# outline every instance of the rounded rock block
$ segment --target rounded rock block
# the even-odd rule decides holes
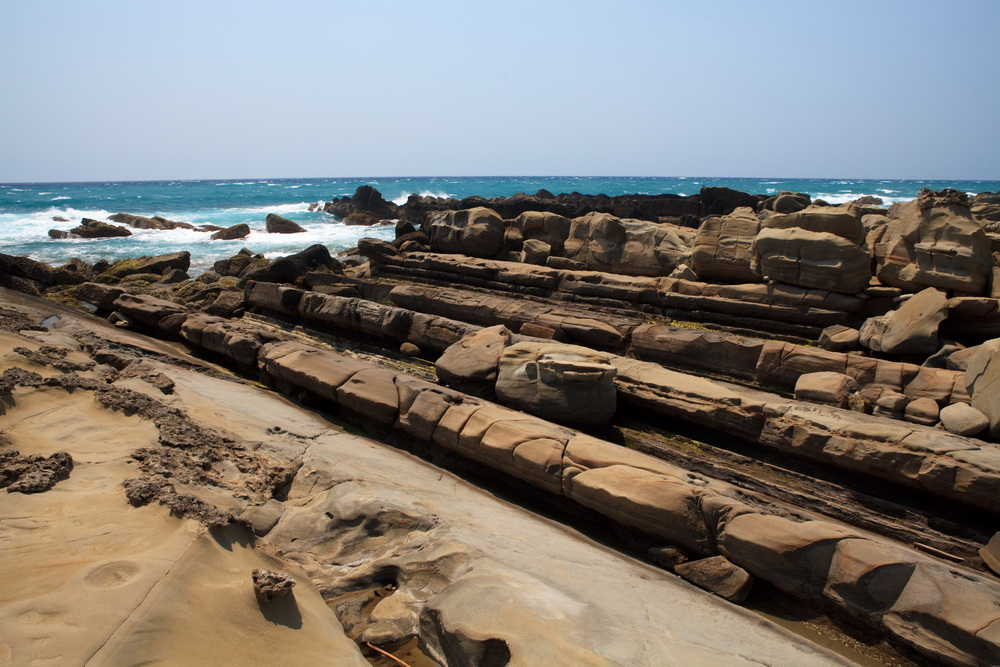
[[[546,419],[573,426],[598,426],[607,423],[616,411],[615,369],[610,363],[609,355],[583,347],[553,343],[521,342],[507,347],[500,356],[496,393],[499,399],[506,404]]]

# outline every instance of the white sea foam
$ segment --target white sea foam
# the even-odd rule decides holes
[[[65,196],[58,196],[53,198],[49,201],[54,201],[67,200],[71,199],[71,197]],[[46,194],[50,194],[52,193],[48,193]]]
[[[274,213],[278,214],[302,212],[308,212],[311,202],[299,202],[297,203],[258,207],[223,209],[222,214],[231,213],[247,214],[258,213]]]
[[[419,193],[419,196],[424,197],[449,198],[454,196],[454,195],[441,191],[436,192],[425,190]],[[390,201],[398,205],[404,205],[412,193],[408,192],[404,192]]]

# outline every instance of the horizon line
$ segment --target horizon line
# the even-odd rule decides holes
[[[834,177],[734,176],[653,176],[631,175],[625,176],[603,175],[472,175],[372,176],[320,176],[298,177],[247,177],[199,178],[121,179],[46,181],[0,181],[0,186],[33,185],[103,184],[122,183],[165,183],[172,182],[185,183],[206,182],[261,181],[340,180],[361,181],[419,179],[666,179],[689,180],[735,180],[820,181],[837,181],[841,180],[887,182],[916,182],[941,183],[956,182],[979,183],[1000,183],[1000,179],[966,178],[943,179],[939,178],[874,178]]]

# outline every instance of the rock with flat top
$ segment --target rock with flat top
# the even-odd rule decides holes
[[[746,600],[753,585],[753,578],[747,571],[734,564],[723,556],[712,557],[679,564],[674,569],[676,574],[696,585],[734,603],[740,603]]]
[[[457,390],[485,398],[492,398],[496,396],[495,389],[501,355],[510,342],[512,333],[502,325],[486,328],[466,336],[448,348],[436,363],[436,375],[442,383]]]
[[[857,384],[852,378],[843,373],[829,372],[817,372],[804,374],[800,376],[795,385],[794,393],[796,400],[800,400],[833,405],[839,407],[846,407],[850,394],[857,389]]]
[[[568,425],[585,426],[604,425],[614,415],[616,408],[615,368],[609,363],[609,355],[583,347],[553,343],[538,343],[522,342],[505,348],[500,357],[496,393],[503,403],[547,419]]]

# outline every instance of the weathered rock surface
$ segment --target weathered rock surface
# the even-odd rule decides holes
[[[934,288],[927,288],[901,304],[899,308],[883,316],[871,318],[865,322],[860,331],[860,341],[863,346],[874,351],[892,354],[931,354],[938,350],[938,328],[948,315],[948,299],[944,293]]]
[[[465,337],[448,347],[435,364],[435,370],[438,378],[442,383],[459,391],[484,398],[491,399],[496,397],[495,387],[502,353],[511,341],[511,333],[503,324],[482,329]]]
[[[445,211],[431,214],[424,223],[423,230],[428,236],[431,249],[436,252],[463,254],[472,257],[493,258],[502,251],[504,240],[504,221],[494,210],[482,207],[457,211]]]
[[[815,372],[803,374],[796,382],[794,392],[796,400],[807,401],[831,405],[843,408],[847,406],[849,396],[856,388],[856,383],[847,374],[830,372]]]
[[[763,278],[793,285],[853,294],[862,291],[868,284],[871,277],[870,260],[867,252],[857,243],[830,232],[816,232],[798,227],[782,228],[763,228],[753,240],[751,268]]]
[[[990,242],[982,228],[973,218],[965,194],[947,190],[939,192],[924,190],[918,199],[890,211],[891,222],[880,229],[874,238],[870,239],[877,264],[876,275],[885,283],[911,291],[917,291],[929,287],[975,295],[982,294],[991,278],[994,263],[991,253]]]
[[[677,574],[690,582],[719,596],[737,604],[745,601],[753,586],[753,579],[747,571],[735,565],[723,556],[715,556],[708,558],[678,564],[674,569]]]
[[[965,403],[955,403],[940,409],[940,421],[945,430],[951,433],[964,436],[976,436],[985,430],[989,425],[989,419],[980,411]]]
[[[702,222],[693,243],[691,259],[691,267],[702,281],[711,282],[736,283],[759,282],[760,276],[751,269],[752,254],[751,247],[753,241],[760,229],[760,222],[750,209],[740,208],[728,216],[708,218]]]
[[[49,230],[49,236],[56,239],[71,238],[75,237],[80,238],[105,238],[124,237],[132,235],[131,231],[124,227],[113,225],[101,221],[85,218],[83,218],[80,225],[66,232],[57,230]]]
[[[538,343],[520,342],[504,348],[499,357],[496,393],[501,402],[553,421],[576,426],[598,426],[607,423],[616,412],[615,368],[608,363],[609,356],[586,348],[555,343]]]
[[[273,213],[269,213],[266,218],[265,223],[266,232],[271,233],[279,233],[283,234],[302,233],[307,231],[297,223]]]

